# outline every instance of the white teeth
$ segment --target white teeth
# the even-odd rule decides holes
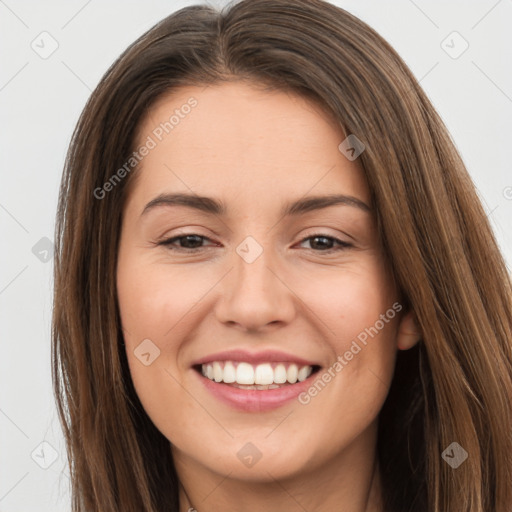
[[[287,381],[292,384],[293,384],[297,381],[298,373],[298,369],[296,365],[290,365],[290,366],[287,371]]]
[[[245,362],[234,363],[230,361],[224,362],[216,361],[211,363],[202,365],[202,374],[209,379],[217,382],[221,382],[245,389],[274,389],[283,384],[295,384],[297,381],[302,382],[310,376],[313,370],[312,366],[303,366],[299,368],[296,364],[273,363],[263,363],[254,366]]]
[[[223,370],[219,362],[214,362],[213,365],[213,376],[215,381],[220,383],[223,379]]]
[[[231,362],[227,362],[224,366],[223,375],[223,379],[224,383],[234,383],[236,380],[236,370],[234,366]]]
[[[302,367],[298,372],[298,381],[302,382],[303,381],[311,374],[311,367]]]
[[[254,369],[251,364],[245,363],[238,363],[236,370],[236,382],[239,384],[247,384],[251,385],[255,383],[254,378]]]
[[[255,374],[254,378],[255,384],[264,385],[268,385],[274,383],[274,372],[270,364],[261,364],[256,367]]]
[[[287,372],[285,366],[282,364],[278,364],[274,370],[274,382],[277,384],[282,384],[286,382],[287,380]]]

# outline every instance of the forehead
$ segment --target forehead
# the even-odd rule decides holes
[[[337,148],[346,137],[339,123],[317,103],[292,93],[278,90],[269,92],[242,82],[230,82],[207,86],[188,86],[177,89],[159,99],[151,108],[139,128],[137,148],[151,138],[153,147],[141,161],[134,193],[146,197],[167,190],[176,190],[221,196],[228,198],[243,198],[256,206],[273,199],[302,196],[307,194],[336,193],[351,194],[368,203],[369,196],[362,168],[357,161],[349,161]]]

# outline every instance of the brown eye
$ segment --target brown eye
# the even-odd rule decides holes
[[[320,234],[316,234],[308,237],[304,239],[300,242],[301,244],[307,241],[310,241],[311,250],[318,252],[330,253],[343,250],[347,248],[352,247],[352,245],[348,243],[327,235]],[[335,246],[337,243],[337,247],[333,247],[333,243]]]
[[[203,248],[202,242],[205,240],[209,240],[208,238],[200,235],[194,234],[186,234],[167,239],[160,242],[157,244],[165,246],[171,250],[185,252],[197,252],[197,250]],[[179,246],[174,245],[177,242],[179,242]]]

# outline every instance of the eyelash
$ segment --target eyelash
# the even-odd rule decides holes
[[[194,236],[204,240],[209,240],[209,238],[204,236],[193,233],[187,233],[189,234],[184,234],[158,242],[157,245],[166,246],[169,250],[188,254],[195,253],[203,247],[190,249],[178,247],[173,247],[171,243],[185,238]],[[331,236],[319,233],[311,235],[301,240],[299,244],[311,239],[318,238],[323,238],[331,240],[338,244],[338,248],[333,248],[325,250],[321,250],[309,249],[312,251],[324,254],[329,254],[347,249],[353,246],[351,244],[343,241]]]

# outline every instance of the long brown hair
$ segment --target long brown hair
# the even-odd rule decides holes
[[[392,386],[379,418],[378,452],[386,512],[506,512],[512,505],[512,282],[473,184],[441,119],[407,67],[391,46],[370,27],[346,11],[320,0],[243,0],[219,12],[207,6],[186,7],[166,18],[134,42],[106,73],[91,96],[76,127],[68,153],[61,186],[56,227],[55,281],[52,344],[54,390],[69,454],[73,511],[178,511],[178,481],[167,440],[150,421],[135,393],[124,351],[115,284],[117,254],[123,206],[136,169],[114,186],[102,200],[94,195],[132,155],[140,123],[157,98],[182,85],[199,85],[239,79],[316,99],[335,116],[346,134],[355,134],[367,147],[360,157],[375,208],[379,230],[406,308],[414,310],[422,337],[416,348],[399,354]],[[455,470],[442,459],[442,452],[455,441],[468,453],[468,459]]]

